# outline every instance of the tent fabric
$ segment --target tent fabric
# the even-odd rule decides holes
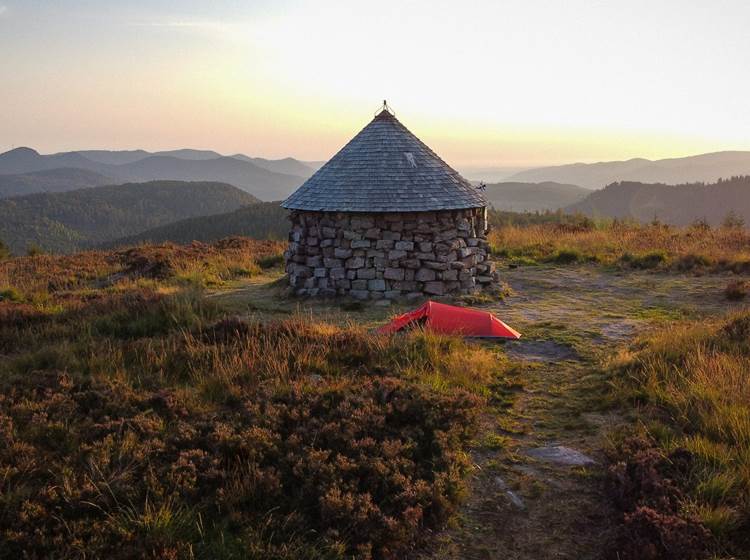
[[[516,331],[490,313],[483,311],[428,301],[420,307],[397,317],[388,324],[381,327],[376,331],[382,334],[392,334],[416,323],[434,332],[449,334],[458,334],[462,336],[518,339],[522,335]]]

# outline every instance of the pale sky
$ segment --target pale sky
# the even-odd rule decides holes
[[[90,148],[156,150],[189,147],[275,158],[289,156],[307,160],[326,160],[367,123],[383,99],[387,99],[401,121],[452,165],[522,166],[644,157],[659,158],[750,147],[750,2],[743,0],[404,1],[218,1],[0,0],[0,150],[26,145],[45,153]]]

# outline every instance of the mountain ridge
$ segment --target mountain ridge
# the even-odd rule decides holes
[[[684,184],[699,182],[714,182],[721,178],[750,174],[750,151],[735,150],[712,152],[683,157],[677,157],[652,160],[644,158],[633,158],[628,160],[591,163],[576,163],[557,166],[541,167],[520,172],[509,177],[507,181],[536,182],[551,181],[578,185],[591,190],[600,189],[612,183],[620,181],[631,181],[649,183]]]

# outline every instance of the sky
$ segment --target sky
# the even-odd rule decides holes
[[[291,0],[228,1],[0,0],[0,150],[29,145],[43,153],[91,148],[160,150],[188,147],[274,158],[290,156],[305,160],[327,160],[370,120],[385,98],[399,119],[449,163],[464,166],[527,166],[647,157],[651,159],[733,149],[750,151],[750,32],[750,3],[745,0],[567,0],[425,1]]]

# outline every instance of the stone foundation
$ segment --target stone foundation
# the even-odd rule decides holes
[[[494,264],[488,260],[487,225],[485,208],[473,209],[433,212],[372,214],[294,211],[290,215],[292,226],[285,258],[289,282],[297,295],[327,297],[348,295],[358,299],[393,299],[403,296],[416,298],[426,295],[437,296],[450,293],[471,293],[497,279]]]

